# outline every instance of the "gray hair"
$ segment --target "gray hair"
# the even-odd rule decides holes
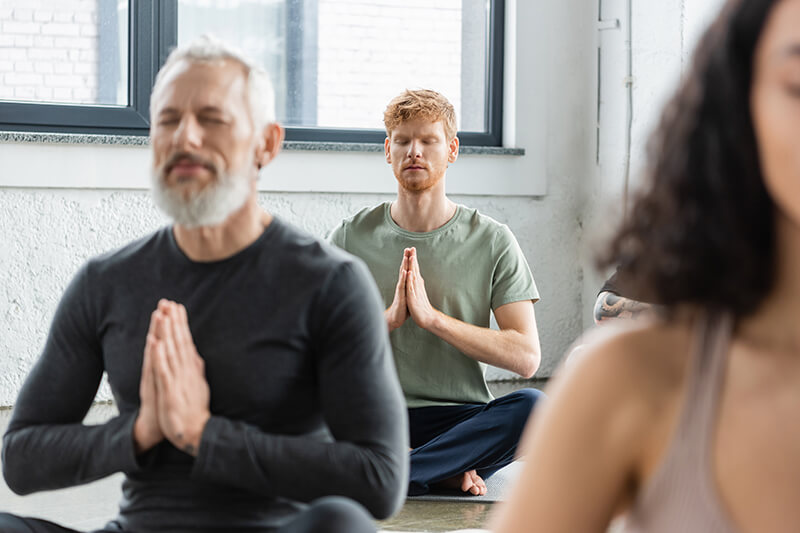
[[[247,77],[248,102],[255,131],[260,131],[270,123],[275,122],[275,99],[274,90],[268,74],[240,51],[209,34],[205,34],[189,43],[174,49],[169,55],[157,75],[151,93],[150,109],[152,114],[153,104],[153,98],[157,91],[164,82],[165,74],[173,66],[181,60],[196,61],[212,61],[229,59],[235,61],[244,67]]]

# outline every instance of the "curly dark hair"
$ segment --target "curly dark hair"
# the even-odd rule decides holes
[[[772,287],[775,258],[773,203],[764,185],[750,108],[750,99],[755,49],[771,9],[779,0],[730,0],[703,36],[694,54],[691,68],[677,92],[664,110],[659,126],[648,143],[646,177],[649,185],[635,196],[630,213],[598,264],[602,267],[616,265],[628,285],[638,294],[672,309],[681,304],[689,304],[743,316],[753,311]]]

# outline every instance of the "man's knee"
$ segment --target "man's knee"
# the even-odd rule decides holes
[[[303,523],[302,527],[292,528],[288,530],[292,532],[335,533],[375,533],[376,527],[371,517],[364,507],[354,501],[344,497],[330,496],[314,501],[309,508],[302,514],[306,515],[298,521]]]
[[[513,392],[506,395],[501,398],[508,407],[510,414],[508,424],[513,428],[515,433],[521,433],[529,417],[534,410],[537,403],[545,396],[543,392],[532,388],[525,388]]]

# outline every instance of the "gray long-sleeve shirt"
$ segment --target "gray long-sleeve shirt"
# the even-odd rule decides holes
[[[335,494],[354,498],[379,518],[392,514],[403,500],[407,479],[407,425],[404,404],[394,369],[379,294],[362,262],[276,219],[252,245],[228,259],[209,263],[192,262],[179,250],[170,227],[87,263],[71,282],[56,311],[44,351],[23,386],[3,443],[3,472],[10,487],[19,494],[86,483],[119,471],[126,473],[118,521],[127,531],[251,530],[273,526],[314,498]],[[196,459],[164,442],[137,458],[131,433],[138,410],[142,358],[150,316],[161,297],[185,304],[195,345],[205,361],[212,415],[204,431]],[[101,426],[82,425],[105,370],[120,414]]]

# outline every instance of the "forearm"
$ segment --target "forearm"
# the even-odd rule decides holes
[[[633,318],[650,308],[649,304],[622,297],[610,291],[606,291],[599,294],[596,300],[593,312],[595,322],[598,323],[606,320],[618,318]]]
[[[537,335],[531,335],[512,329],[495,330],[472,325],[436,311],[433,319],[426,329],[450,344],[466,355],[476,360],[516,373],[525,378],[529,378],[534,375],[540,364],[540,349]]]
[[[266,433],[251,425],[213,415],[207,424],[193,471],[193,477],[246,489],[263,494],[307,502],[332,494],[343,495],[361,503],[377,517],[385,517],[393,512],[395,495],[404,493],[406,480],[404,464],[407,460],[405,440],[399,437],[405,428],[387,428],[385,433],[368,441],[326,441],[315,435],[283,435]],[[402,421],[393,416],[393,421],[398,423]]]
[[[66,424],[54,425],[20,425],[13,422],[3,439],[3,474],[9,487],[17,494],[27,494],[38,491],[58,489],[90,482],[120,471],[130,472],[137,469],[132,437],[134,414],[119,416],[101,425]]]

